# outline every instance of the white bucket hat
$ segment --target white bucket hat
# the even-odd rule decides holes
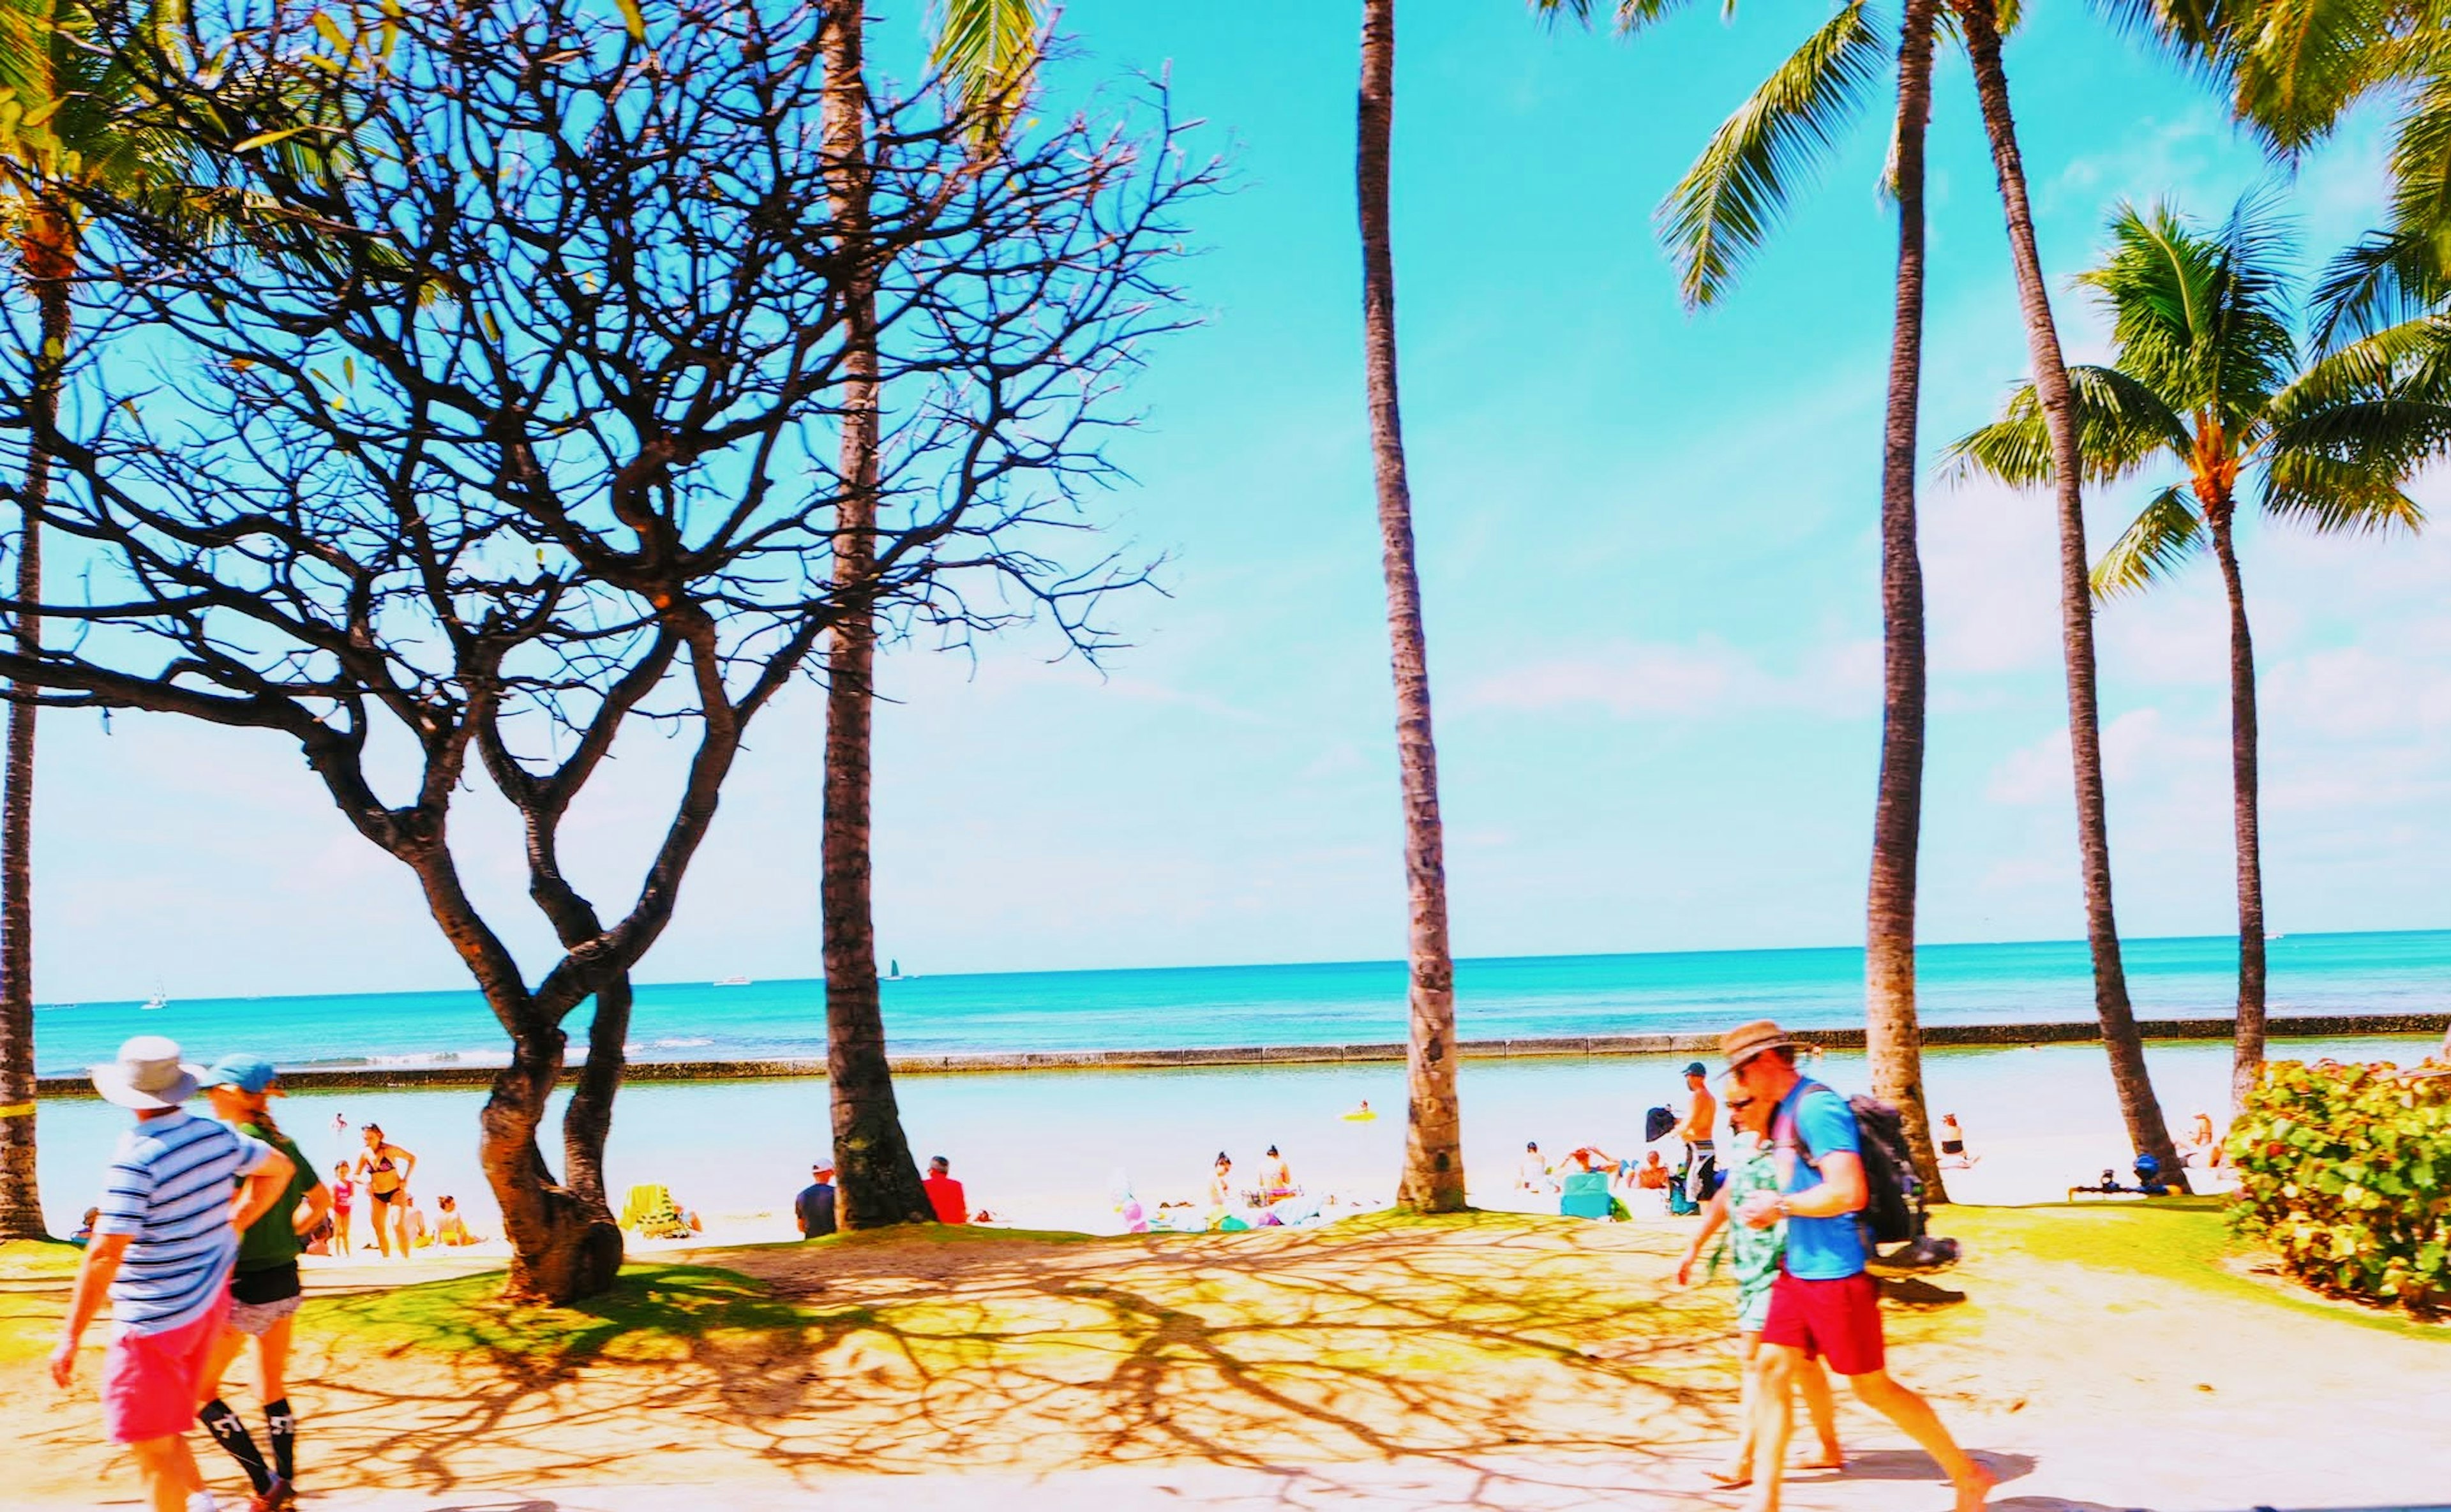
[[[201,1069],[181,1063],[181,1049],[174,1041],[160,1035],[140,1035],[124,1042],[114,1064],[90,1068],[90,1079],[102,1097],[118,1106],[139,1109],[173,1109],[198,1091]]]

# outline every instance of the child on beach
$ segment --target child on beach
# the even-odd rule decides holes
[[[343,1161],[334,1165],[334,1181],[329,1185],[332,1195],[331,1222],[334,1227],[330,1252],[340,1256],[351,1253],[350,1233],[352,1206],[356,1188],[349,1164]]]
[[[1676,1272],[1679,1287],[1693,1285],[1693,1271],[1706,1244],[1724,1227],[1728,1235],[1720,1252],[1730,1257],[1738,1290],[1742,1427],[1732,1462],[1725,1470],[1711,1472],[1714,1480],[1734,1489],[1751,1483],[1755,1443],[1755,1407],[1760,1390],[1760,1340],[1785,1245],[1784,1223],[1761,1229],[1729,1222],[1735,1206],[1754,1192],[1776,1192],[1778,1179],[1767,1133],[1767,1108],[1736,1090],[1728,1099],[1729,1122],[1734,1137],[1734,1164],[1719,1190],[1704,1206],[1701,1223]],[[1822,1450],[1809,1467],[1836,1469],[1845,1463],[1835,1430],[1833,1399],[1828,1376],[1817,1361],[1808,1361],[1796,1379]],[[1720,1256],[1715,1253],[1711,1267],[1715,1273]]]

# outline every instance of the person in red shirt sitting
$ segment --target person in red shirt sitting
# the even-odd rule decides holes
[[[931,1158],[928,1174],[923,1181],[923,1188],[939,1223],[957,1225],[969,1222],[963,1185],[950,1176],[950,1161],[942,1155]]]

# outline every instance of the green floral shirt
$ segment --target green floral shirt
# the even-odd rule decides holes
[[[1727,1229],[1729,1254],[1741,1295],[1749,1297],[1768,1289],[1775,1279],[1784,1244],[1784,1221],[1759,1229],[1747,1225],[1734,1216],[1753,1192],[1778,1192],[1778,1181],[1770,1147],[1757,1141],[1740,1140],[1736,1147],[1739,1152],[1725,1187],[1731,1215]]]

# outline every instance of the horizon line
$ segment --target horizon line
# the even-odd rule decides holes
[[[930,980],[1132,973],[1405,967],[1405,958],[1392,957],[1258,962],[1213,962],[1178,965],[1069,968],[911,973],[903,980]],[[1736,947],[1659,951],[1608,951],[1453,956],[1456,965],[1615,959],[1659,959],[1704,956],[1861,953],[1866,948],[1860,944]],[[184,999],[188,1002],[261,1002],[324,998],[385,998],[482,992],[472,983],[448,987],[222,994]],[[1917,951],[2059,946],[2084,949],[2088,942],[2079,937],[1978,941],[1969,940],[1917,942]],[[726,986],[779,986],[824,982],[823,974],[762,977],[734,984],[694,978],[633,983],[634,990]],[[2306,931],[2269,935],[2267,939],[2379,937],[2451,933],[2451,928],[2388,930]],[[2235,933],[2121,936],[2122,948],[2133,945],[2232,941]],[[147,999],[110,997],[34,1004],[36,1011],[140,1004]]]

